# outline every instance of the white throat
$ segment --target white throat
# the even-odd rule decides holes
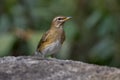
[[[63,25],[59,24],[55,27],[62,29],[63,29]]]

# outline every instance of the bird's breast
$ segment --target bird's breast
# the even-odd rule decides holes
[[[43,49],[42,52],[44,55],[50,55],[55,53],[59,51],[60,50],[62,45],[58,39],[57,41],[53,42],[52,43],[47,45],[46,48]]]
[[[64,35],[64,30],[62,29],[54,29],[50,31],[50,35],[48,41],[49,39],[50,44],[52,42],[58,41],[57,40],[61,42],[61,44],[63,40],[64,42],[65,33]]]

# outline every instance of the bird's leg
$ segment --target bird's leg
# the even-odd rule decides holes
[[[52,56],[48,56],[47,60],[56,60],[55,55],[55,54],[50,55]]]

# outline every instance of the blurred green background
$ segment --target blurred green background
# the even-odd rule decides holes
[[[66,41],[65,41],[61,50],[56,56],[57,58],[62,59],[67,59],[84,61],[84,62],[97,64],[102,65],[106,65],[111,66],[120,67],[120,0],[0,0],[0,55],[1,57],[5,56],[9,56],[32,55],[34,52],[40,39],[42,34],[50,28],[51,22],[53,18],[60,15],[66,16],[70,16],[73,18],[66,23],[64,28],[66,33]]]

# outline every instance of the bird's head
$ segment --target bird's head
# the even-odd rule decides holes
[[[52,27],[54,27],[58,28],[62,27],[65,22],[70,19],[71,19],[71,17],[59,16],[57,17],[55,17],[52,22]]]

